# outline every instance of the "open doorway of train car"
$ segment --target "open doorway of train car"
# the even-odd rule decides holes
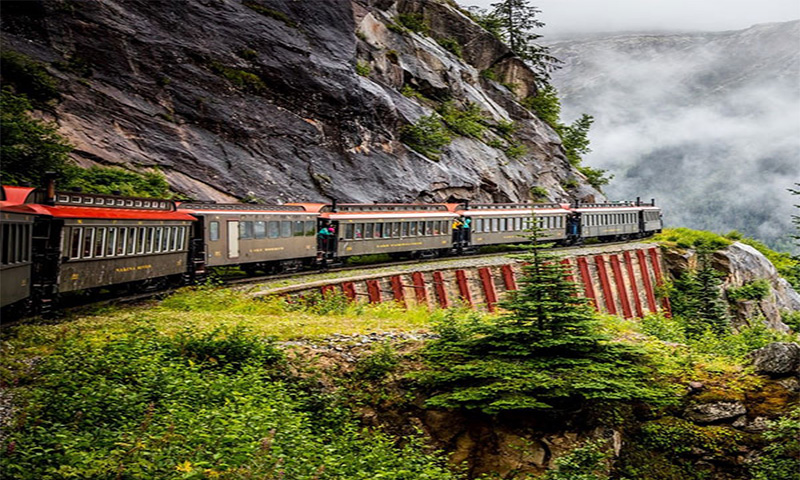
[[[318,258],[325,261],[335,258],[338,245],[338,240],[341,233],[339,230],[339,222],[326,219],[319,219],[317,227],[317,236]]]

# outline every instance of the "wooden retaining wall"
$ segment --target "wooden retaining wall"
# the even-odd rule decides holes
[[[503,265],[423,270],[391,275],[381,274],[317,282],[263,291],[255,295],[303,295],[313,291],[341,293],[353,301],[375,303],[392,300],[405,306],[425,305],[431,308],[446,308],[458,305],[495,311],[505,292],[516,289],[522,265],[509,258],[509,263]],[[569,279],[578,283],[583,293],[597,311],[632,318],[661,310],[669,316],[670,308],[667,298],[658,301],[655,289],[663,283],[663,261],[660,250],[652,245],[645,248],[627,249],[582,255],[565,256],[561,262],[570,266],[572,271]]]

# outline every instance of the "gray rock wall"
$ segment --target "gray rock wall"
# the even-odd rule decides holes
[[[19,51],[45,63],[58,80],[63,99],[49,113],[76,148],[73,156],[81,165],[122,165],[133,170],[160,167],[175,189],[193,197],[225,201],[251,196],[270,201],[441,201],[451,199],[507,201],[528,200],[530,186],[545,186],[553,200],[601,198],[567,162],[556,133],[518,104],[518,99],[534,91],[533,74],[499,42],[450,5],[432,0],[397,1],[339,0],[292,1],[288,0],[178,0],[156,4],[148,0],[108,0],[101,2],[68,2],[45,0],[34,2],[4,2],[2,32],[3,48]],[[399,141],[400,127],[432,112],[430,104],[398,93],[406,83],[437,97],[478,103],[490,118],[518,121],[517,139],[529,152],[516,160],[480,141],[456,136],[436,163],[412,151]],[[387,30],[402,12],[421,14],[432,27],[428,35]],[[494,66],[504,82],[517,82],[518,97],[500,83],[481,78],[480,71]],[[433,38],[455,38],[463,45],[463,60],[444,49]],[[356,62],[371,66],[368,77],[356,74]],[[568,191],[561,187],[574,179],[579,186]]]

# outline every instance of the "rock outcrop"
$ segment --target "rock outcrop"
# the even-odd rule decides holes
[[[763,318],[764,323],[769,327],[781,331],[788,331],[788,326],[781,321],[783,312],[793,312],[800,311],[800,296],[785,279],[779,276],[777,269],[766,257],[753,247],[740,242],[736,242],[731,245],[714,253],[711,258],[713,267],[724,274],[723,290],[741,287],[757,280],[766,280],[770,287],[766,296],[759,300],[737,300],[729,299],[734,326],[738,327],[749,324],[759,318]],[[663,255],[671,276],[676,277],[683,272],[697,267],[697,254],[693,249],[683,250],[667,249]]]
[[[790,374],[800,374],[800,344],[788,342],[776,342],[754,351],[750,354],[753,364],[758,372],[770,375],[778,376]]]
[[[525,96],[535,92],[534,74],[507,48],[448,2],[433,0],[341,0],[318,2],[283,0],[177,0],[155,6],[148,0],[109,0],[101,2],[42,1],[4,1],[2,23],[3,48],[18,51],[46,64],[58,81],[62,99],[49,113],[76,148],[73,156],[81,164],[123,165],[136,170],[159,167],[176,190],[192,197],[227,201],[249,197],[272,201],[439,201],[458,199],[493,201],[529,200],[532,185],[546,188],[552,200],[601,197],[567,161],[555,132],[518,103]],[[433,112],[433,107],[448,98],[463,107],[468,101],[479,105],[488,122],[515,121],[514,141],[525,146],[527,153],[517,159],[507,156],[490,130],[484,140],[455,136],[436,162],[409,149],[400,140],[400,129]],[[413,15],[428,26],[423,34],[398,26],[399,15]],[[438,43],[460,45],[460,57]],[[404,87],[420,93],[418,97],[401,95]],[[491,67],[495,81],[480,73]]]

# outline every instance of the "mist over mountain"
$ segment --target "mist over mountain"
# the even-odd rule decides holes
[[[639,195],[654,197],[664,207],[667,224],[724,232],[735,229],[780,248],[789,249],[793,200],[787,189],[800,180],[800,21],[755,25],[745,30],[714,33],[638,34],[587,37],[552,44],[553,53],[566,63],[552,81],[562,95],[564,120],[569,121],[585,112],[596,117],[590,136],[593,151],[584,159],[592,166],[607,169],[616,176],[606,190],[610,198],[628,198]]]

